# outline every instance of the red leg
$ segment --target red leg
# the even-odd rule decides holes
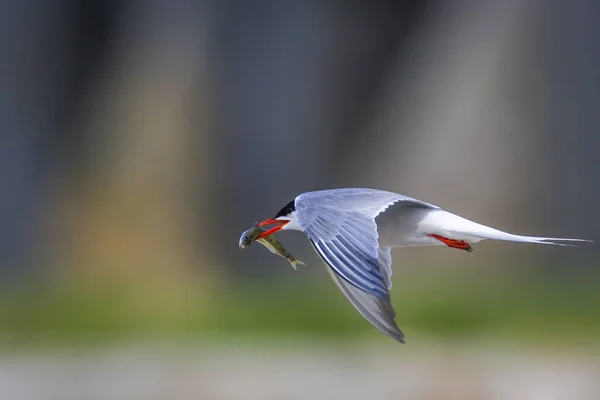
[[[448,246],[448,247],[455,248],[468,251],[468,252],[472,252],[473,250],[472,248],[467,242],[460,240],[449,239],[439,235],[431,234],[427,235],[430,236],[442,242]]]

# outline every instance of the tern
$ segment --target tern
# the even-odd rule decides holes
[[[567,246],[559,241],[588,241],[582,239],[554,238],[518,235],[505,232],[480,224],[444,210],[439,207],[414,198],[391,192],[364,188],[347,188],[308,192],[299,195],[282,208],[274,217],[258,223],[261,227],[275,225],[262,233],[259,238],[271,235],[281,230],[295,230],[305,232],[315,250],[325,263],[330,274],[346,297],[365,319],[382,332],[399,342],[404,343],[405,336],[395,322],[396,315],[391,303],[390,296],[392,268],[391,248],[430,245],[445,245],[451,248],[472,251],[471,244],[487,239],[515,242]]]

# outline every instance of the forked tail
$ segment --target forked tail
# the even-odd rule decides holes
[[[525,243],[531,243],[551,245],[577,247],[573,244],[561,243],[559,242],[593,242],[592,240],[568,238],[563,238],[543,237],[519,235],[501,231],[497,229],[486,226],[445,211],[441,210],[430,213],[427,222],[432,225],[432,233],[451,239],[460,240],[473,243],[486,239]]]

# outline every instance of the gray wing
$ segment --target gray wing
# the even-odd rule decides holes
[[[398,202],[403,202],[430,205],[411,198],[394,193],[368,189],[336,189],[332,190],[305,193],[296,198],[295,205],[299,222],[313,244],[318,254],[335,272],[349,283],[370,294],[383,298],[388,295],[387,279],[380,269],[378,260],[379,254],[378,232],[375,217],[391,205]]]
[[[319,204],[336,208],[358,210],[373,217],[375,217],[391,205],[398,202],[403,202],[425,206],[425,207],[439,209],[439,207],[411,197],[391,192],[365,188],[344,188],[309,192],[303,193],[296,198],[296,207],[298,206],[298,202],[312,204],[312,203]]]
[[[336,211],[325,212],[323,217],[318,217],[314,224],[305,230],[316,251],[320,256],[334,271],[351,284],[368,293],[382,298],[388,294],[386,280],[378,264],[378,246],[376,226],[374,221],[357,213],[343,213]],[[329,238],[323,238],[320,233],[329,229],[334,230],[335,234]],[[327,221],[341,221],[336,225],[327,225]]]
[[[332,269],[328,269],[331,276],[348,300],[365,319],[382,332],[401,343],[405,343],[404,335],[398,327],[395,321],[396,315],[391,303],[389,295],[382,297],[378,297],[365,292],[361,290],[349,283]],[[389,283],[389,276],[386,271],[391,271],[391,257],[389,252],[390,248],[380,248],[380,259],[382,272],[386,272],[385,277]]]
[[[404,342],[404,336],[395,323],[395,314],[390,299],[391,256],[389,247],[379,247],[377,227],[374,218],[392,204],[402,201],[436,207],[411,198],[397,194],[369,189],[337,189],[328,191],[310,192],[298,196],[295,203],[298,219],[317,252],[330,268],[329,272],[351,304],[372,324],[384,333],[400,342]]]

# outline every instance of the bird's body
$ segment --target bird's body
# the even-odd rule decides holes
[[[326,190],[303,193],[285,206],[274,218],[261,222],[260,226],[275,224],[277,226],[264,232],[263,237],[280,230],[291,229],[305,232],[316,251],[327,265],[334,280],[351,303],[366,319],[384,333],[403,343],[404,336],[395,323],[395,313],[390,302],[391,276],[391,247],[434,245],[446,245],[450,247],[471,251],[471,244],[486,239],[557,245],[565,245],[555,241],[581,241],[577,239],[563,239],[515,235],[482,225],[446,211],[436,206],[413,198],[390,192],[371,189],[353,188]]]

